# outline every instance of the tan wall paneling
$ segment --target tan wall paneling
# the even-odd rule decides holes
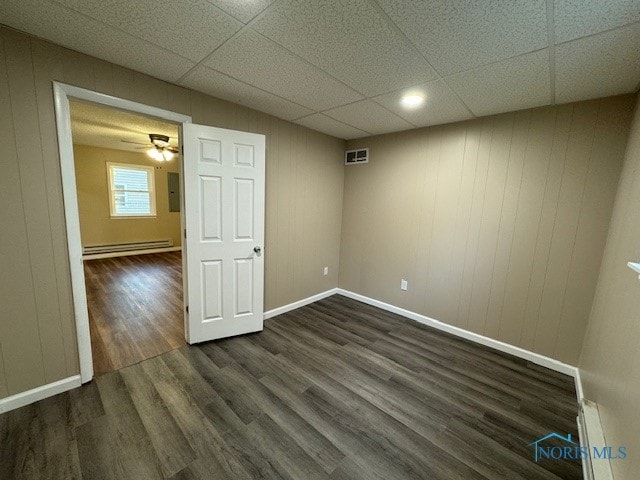
[[[627,267],[627,261],[640,262],[640,97],[636,103],[636,110],[626,151],[623,170],[613,212],[600,274],[579,365],[586,398],[597,402],[607,445],[626,446],[629,456],[625,461],[611,461],[615,479],[630,480],[637,478],[639,465],[640,439],[640,416],[637,409],[640,404],[640,302],[640,281],[637,273]],[[604,181],[611,181],[611,175],[604,164],[598,167]],[[597,202],[600,197],[596,196],[592,201]]]
[[[586,102],[514,112],[471,121],[350,141],[347,148],[370,147],[370,163],[346,167],[339,286],[571,364],[577,364],[597,279],[633,108],[632,96],[620,96]],[[399,289],[402,277],[409,281],[409,291]]]
[[[17,393],[76,374],[79,370],[76,344],[53,100],[52,80],[58,81],[189,115],[195,123],[266,134],[267,142],[265,310],[278,307],[337,286],[344,170],[342,161],[345,142],[232,103],[210,97],[34,38],[3,27],[0,32],[0,140],[3,146],[0,181],[1,218],[0,241],[2,245],[0,288],[0,397]],[[322,268],[329,265],[329,276],[323,276]]]

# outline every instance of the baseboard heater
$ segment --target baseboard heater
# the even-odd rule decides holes
[[[591,401],[583,400],[580,405],[579,414],[577,420],[579,431],[581,446],[588,448],[590,453],[588,458],[582,460],[583,474],[585,480],[613,480],[613,475],[611,467],[610,460],[605,458],[594,458],[591,454],[593,451],[593,447],[601,448],[606,445],[597,404]]]
[[[120,243],[85,246],[83,248],[83,255],[90,255],[121,252],[145,250],[150,249],[156,249],[173,247],[173,241],[170,239],[166,240],[162,240],[142,242]]]

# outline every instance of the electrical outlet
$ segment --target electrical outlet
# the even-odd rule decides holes
[[[327,266],[325,266],[323,270],[323,275],[326,276],[328,275],[329,271],[329,267]]]
[[[408,288],[408,284],[407,280],[403,279],[401,280],[401,284],[400,286],[401,290],[406,291]]]

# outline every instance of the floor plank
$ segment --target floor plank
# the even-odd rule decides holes
[[[169,252],[84,261],[84,265],[89,313],[94,372],[97,376],[129,366],[185,345],[181,273],[182,263],[180,252]]]
[[[577,409],[573,379],[522,360],[426,327],[385,311],[338,295],[266,321],[264,332],[179,348],[103,375],[88,385],[0,416],[0,477],[15,479],[62,478],[107,479],[117,478],[164,479],[385,479],[581,479],[580,461],[533,461],[533,452],[528,444],[551,431],[577,436],[575,421]],[[102,292],[110,282],[123,295],[135,282],[131,279],[116,283],[117,269],[95,280]],[[148,314],[141,302],[118,299],[115,303],[135,318]],[[99,315],[100,323],[122,318],[113,311]],[[135,259],[124,262],[138,269]],[[96,302],[105,302],[98,291]]]

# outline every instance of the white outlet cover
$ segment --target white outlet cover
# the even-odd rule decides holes
[[[327,266],[325,266],[323,272],[323,273],[325,276],[328,275],[329,271],[329,267]]]
[[[400,285],[401,290],[402,290],[406,291],[408,288],[408,284],[407,280],[403,279],[401,281],[401,287]]]

